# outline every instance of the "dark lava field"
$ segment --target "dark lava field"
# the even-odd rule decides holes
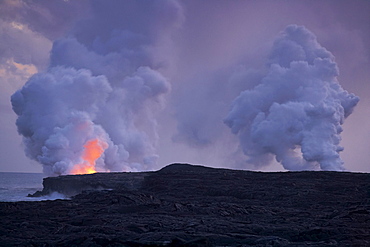
[[[241,246],[370,246],[370,174],[362,173],[312,171],[300,172],[279,172],[271,173],[209,168],[184,164],[173,164],[155,172],[123,173],[100,173],[89,175],[64,176],[44,179],[44,189],[34,196],[44,195],[54,192],[63,193],[72,199],[66,200],[27,202],[0,202],[0,246]]]

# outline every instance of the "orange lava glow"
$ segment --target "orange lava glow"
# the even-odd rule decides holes
[[[82,158],[84,161],[83,163],[77,164],[72,168],[71,173],[72,174],[91,174],[96,172],[96,161],[103,153],[106,148],[107,148],[108,144],[98,139],[94,139],[86,142],[84,146],[84,150]]]

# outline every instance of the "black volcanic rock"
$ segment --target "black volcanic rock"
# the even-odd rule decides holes
[[[298,172],[266,173],[212,168],[182,164],[173,164],[155,172],[131,173],[115,173],[57,177],[44,179],[44,190],[39,194],[46,194],[55,191],[73,196],[71,200],[63,200],[32,202],[0,202],[0,246],[370,246],[370,174],[339,172]]]
[[[57,192],[69,197],[79,194],[84,191],[93,190],[116,189],[123,189],[134,190],[139,188],[145,177],[152,173],[150,172],[138,172],[134,173],[100,173],[80,175],[71,175],[55,177],[50,177],[44,178],[43,183],[43,191],[38,191],[31,195],[28,196],[33,197],[38,197],[48,195],[54,192]]]

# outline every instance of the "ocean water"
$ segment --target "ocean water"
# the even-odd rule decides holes
[[[32,194],[38,190],[42,190],[43,186],[42,185],[44,174],[38,173],[24,173],[4,172],[0,172],[0,201],[12,202],[19,201],[35,201],[46,200],[65,199],[63,195],[56,193],[49,196],[41,197],[27,197],[28,194]]]

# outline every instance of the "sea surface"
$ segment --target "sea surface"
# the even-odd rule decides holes
[[[26,173],[4,172],[0,172],[0,201],[12,202],[19,201],[35,201],[46,200],[65,199],[63,195],[55,193],[49,196],[39,197],[27,197],[28,194],[32,194],[38,190],[42,190],[43,186],[42,185],[44,174],[38,173]]]

